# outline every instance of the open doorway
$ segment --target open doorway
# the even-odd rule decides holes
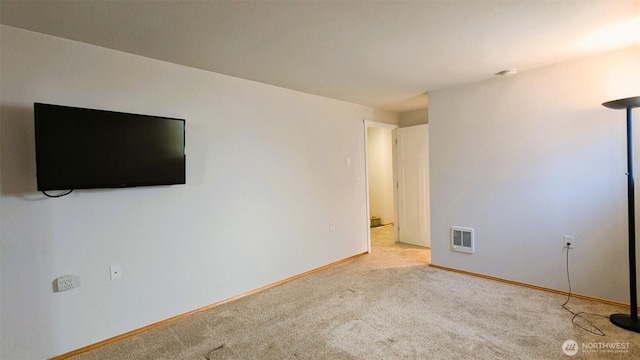
[[[390,124],[364,121],[364,129],[365,137],[367,209],[368,227],[368,252],[372,252],[372,247],[386,251],[400,251],[408,256],[412,256],[428,265],[431,261],[430,242],[430,229],[428,151],[428,124],[423,124],[400,128]]]
[[[394,170],[395,166],[394,155],[394,135],[393,130],[398,127],[395,125],[375,122],[365,121],[366,166],[367,210],[367,214],[370,228],[381,227],[386,227],[393,236],[393,240],[396,241],[395,220],[395,206],[396,202],[395,185],[395,177]],[[371,233],[369,230],[368,241],[368,251],[371,252]]]

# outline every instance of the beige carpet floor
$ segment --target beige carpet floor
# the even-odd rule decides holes
[[[617,328],[605,316],[624,309],[572,298],[568,305],[573,310],[606,315],[587,317],[607,335],[597,336],[580,329],[571,322],[572,315],[561,308],[567,297],[428,267],[430,250],[393,242],[391,226],[373,229],[372,253],[296,280],[186,318],[77,356],[74,360],[133,359],[186,359],[203,360],[226,359],[564,359],[640,359],[640,335]],[[566,340],[575,340],[577,353],[571,357],[562,351]]]

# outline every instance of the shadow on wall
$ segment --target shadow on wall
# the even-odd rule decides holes
[[[0,107],[0,194],[23,197],[30,195],[35,195],[37,191],[36,178],[35,144],[34,127],[33,108],[8,106],[4,105]],[[38,195],[37,199],[29,197],[25,200],[42,200]]]

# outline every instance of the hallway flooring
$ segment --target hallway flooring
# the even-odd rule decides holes
[[[371,228],[371,252],[394,252],[399,253],[416,261],[422,263],[427,264],[431,264],[431,249],[423,247],[394,241],[394,224],[389,224],[383,226]]]

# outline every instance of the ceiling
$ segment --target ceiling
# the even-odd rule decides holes
[[[640,43],[640,0],[562,1],[496,1],[251,1],[18,1],[0,0],[0,20],[3,24],[175,63],[345,101],[398,112],[426,108],[428,92],[493,77],[499,71],[511,68],[523,71]]]

